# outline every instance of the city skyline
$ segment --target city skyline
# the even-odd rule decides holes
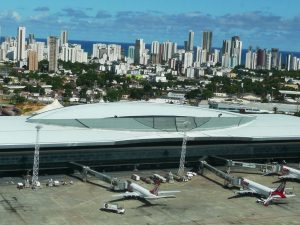
[[[24,26],[30,33],[34,33],[36,38],[43,38],[53,35],[59,37],[61,29],[69,31],[69,40],[103,41],[133,43],[136,39],[143,38],[147,44],[155,40],[162,41],[170,40],[182,45],[187,39],[186,35],[189,30],[194,30],[194,46],[202,46],[202,30],[211,30],[214,34],[212,47],[221,47],[222,41],[232,36],[240,36],[243,40],[245,50],[248,46],[268,48],[278,48],[284,51],[300,51],[300,45],[298,41],[300,31],[297,27],[300,22],[300,16],[295,7],[290,7],[278,0],[269,0],[261,2],[257,0],[247,2],[236,0],[226,1],[226,6],[222,0],[209,1],[205,0],[199,1],[190,0],[188,5],[185,1],[160,1],[143,2],[132,0],[126,5],[117,0],[113,2],[103,0],[100,5],[96,0],[85,2],[83,7],[82,1],[68,1],[60,2],[55,0],[50,3],[35,0],[28,2],[15,0],[4,3],[0,10],[1,28],[0,36],[16,36],[15,27]],[[296,6],[300,3],[291,0],[290,3]]]

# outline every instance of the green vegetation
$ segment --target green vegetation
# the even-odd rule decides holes
[[[19,73],[11,64],[5,65],[9,70],[9,76],[3,79],[4,85],[12,83],[20,84],[25,86],[24,91],[44,95],[45,91],[42,87],[44,84],[52,86],[52,90],[57,94],[62,95],[64,101],[68,101],[73,95],[88,101],[92,99],[96,100],[103,97],[104,101],[119,101],[124,94],[133,100],[148,99],[154,97],[160,97],[167,94],[171,90],[191,90],[185,94],[190,103],[196,101],[213,97],[213,92],[222,92],[227,94],[240,96],[246,93],[252,93],[258,96],[262,97],[263,101],[267,101],[267,95],[272,95],[273,99],[278,100],[283,100],[283,96],[279,92],[279,90],[299,90],[299,86],[288,87],[285,77],[300,79],[300,71],[291,71],[245,70],[243,66],[239,66],[233,69],[230,75],[235,72],[236,76],[202,76],[201,80],[197,79],[187,79],[178,76],[174,76],[170,73],[166,74],[167,82],[156,82],[143,79],[143,70],[137,75],[115,75],[111,72],[99,71],[100,64],[96,63],[87,64],[78,62],[72,63],[59,60],[59,64],[60,72],[53,76],[48,74],[48,61],[44,60],[39,63],[40,72]],[[13,101],[18,102],[24,101],[19,92],[16,92]],[[205,74],[212,75],[215,68],[205,68]],[[209,83],[203,82],[205,79]]]
[[[24,103],[26,100],[26,98],[22,96],[21,96],[18,94],[17,94],[13,96],[10,101],[10,104],[17,104]]]

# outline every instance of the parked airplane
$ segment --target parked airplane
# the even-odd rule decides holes
[[[277,189],[273,189],[260,184],[250,180],[243,178],[242,183],[242,189],[236,192],[235,193],[239,195],[248,194],[253,194],[261,196],[263,198],[258,199],[257,202],[259,203],[263,203],[263,205],[267,206],[272,202],[279,199],[287,198],[295,196],[294,194],[286,194],[285,188],[286,184],[285,180],[279,185]]]
[[[300,180],[300,170],[295,169],[284,165],[282,165],[281,170],[282,171],[280,171],[282,175],[278,177],[280,178],[278,179],[295,179]]]
[[[148,200],[154,200],[162,198],[173,198],[177,196],[173,195],[168,195],[170,194],[179,192],[181,191],[159,191],[160,181],[156,180],[158,181],[155,181],[155,186],[152,190],[148,190],[145,188],[135,183],[131,182],[129,182],[128,191],[125,192],[125,193],[117,195],[114,195],[114,197],[132,198],[136,198]]]

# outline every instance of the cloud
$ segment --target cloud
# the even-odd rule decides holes
[[[112,15],[105,11],[98,11],[96,15],[96,18],[101,19],[105,18],[109,18],[113,16]]]
[[[15,11],[11,12],[11,18],[17,21],[20,21],[21,17],[19,13]]]
[[[198,11],[194,11],[183,13],[167,13],[156,11],[146,11],[142,12],[130,11],[120,11],[113,14],[103,10],[96,11],[95,9],[91,11],[84,9],[65,8],[57,13],[49,13],[25,17],[16,11],[4,12],[0,12],[0,18],[3,23],[17,27],[21,23],[40,32],[45,32],[45,36],[49,34],[48,29],[53,34],[58,33],[62,29],[68,29],[73,36],[82,39],[97,40],[107,40],[121,42],[133,41],[137,38],[144,38],[146,42],[150,42],[154,40],[164,41],[171,40],[178,42],[178,45],[182,45],[183,41],[187,39],[189,29],[195,31],[195,45],[201,43],[202,31],[208,29],[213,31],[213,45],[220,48],[223,39],[229,39],[235,35],[239,35],[245,48],[249,45],[267,47],[271,46],[282,48],[287,45],[292,49],[298,41],[300,34],[300,15],[289,19],[260,11],[254,11],[243,13],[234,13],[217,16]]]
[[[62,13],[59,13],[60,16],[65,16],[75,18],[81,19],[82,18],[89,18],[89,17],[84,11],[70,8],[64,8],[63,10],[62,8]]]
[[[6,24],[8,21],[11,22],[15,21],[16,22],[20,21],[22,17],[21,16],[19,13],[20,12],[14,11],[7,11],[9,12],[4,12],[0,13],[0,17],[2,21],[3,24]]]
[[[38,7],[34,9],[34,11],[38,11],[43,12],[50,11],[50,9],[48,7],[44,6],[42,7]]]

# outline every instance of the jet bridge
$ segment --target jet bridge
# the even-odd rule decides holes
[[[74,167],[81,169],[82,180],[85,182],[86,182],[88,178],[88,174],[92,175],[97,178],[109,184],[111,184],[111,189],[115,191],[122,191],[127,190],[128,186],[128,182],[119,178],[109,176],[109,175],[96,171],[87,166],[74,162],[70,162],[73,168]]]
[[[264,175],[269,174],[274,174],[279,173],[280,170],[281,172],[281,168],[282,166],[278,164],[267,164],[253,163],[236,161],[225,159],[224,159],[226,162],[227,172],[230,173],[232,167],[245,168],[248,170],[255,171],[257,171],[264,174]]]
[[[206,162],[207,161],[201,160],[200,163],[200,168],[199,166],[200,171],[199,171],[203,176],[204,169],[206,169],[210,171],[219,177],[223,178],[224,180],[224,187],[228,187],[230,188],[234,186],[236,187],[240,187],[241,186],[242,178],[240,177],[234,177],[234,176],[224,172],[214,167]]]

